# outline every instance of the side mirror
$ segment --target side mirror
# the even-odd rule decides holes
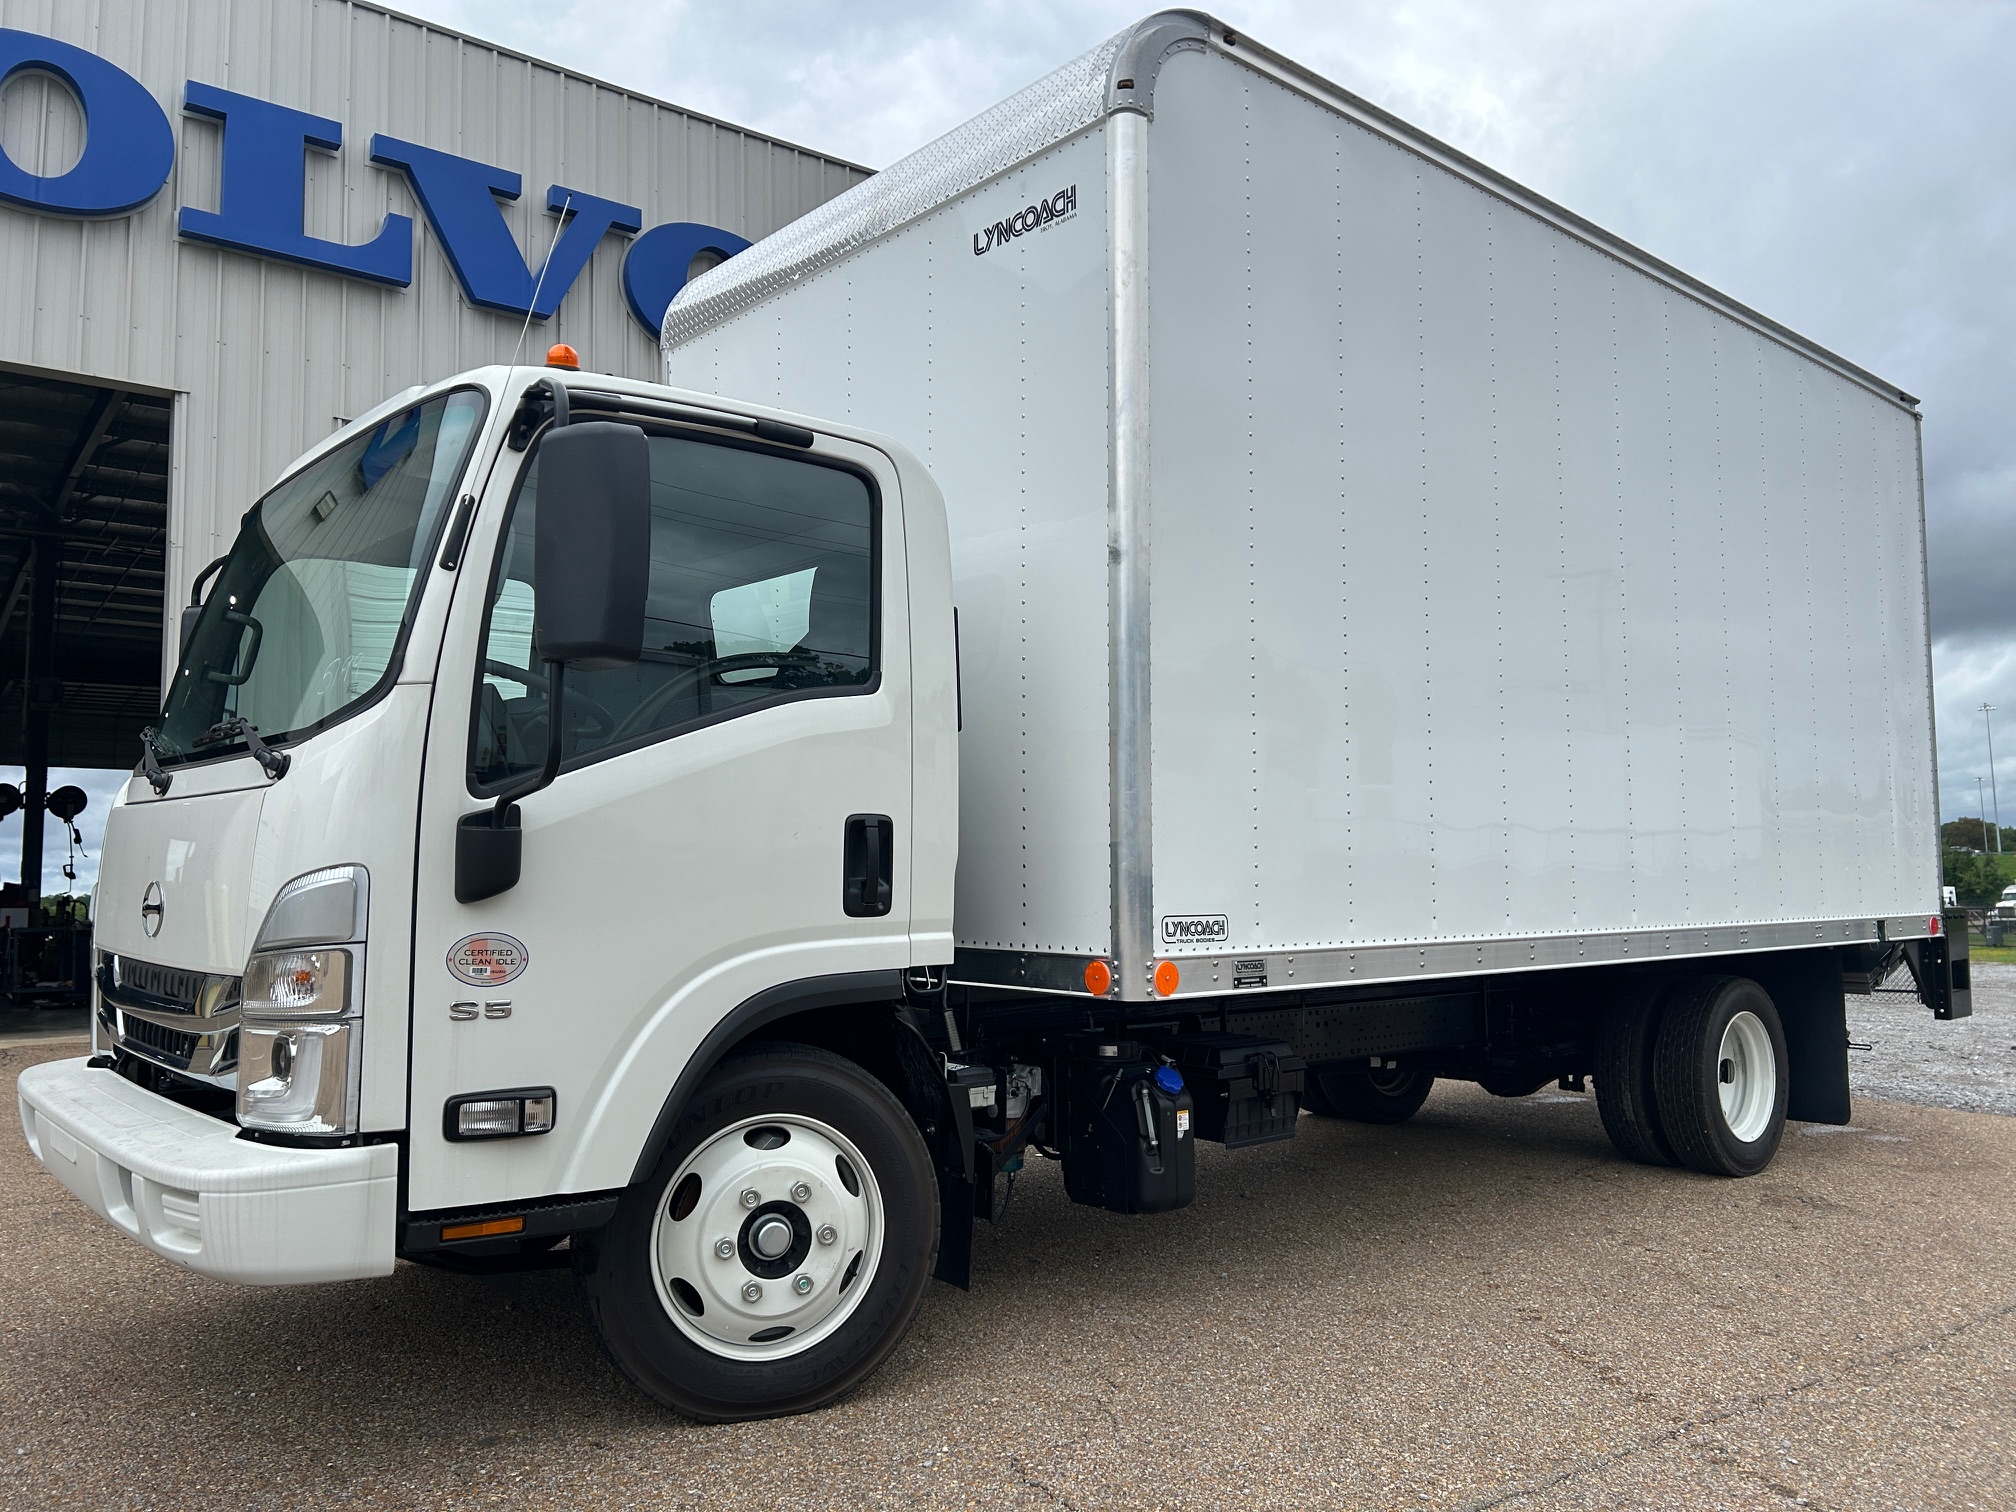
[[[650,482],[648,441],[639,426],[608,422],[582,422],[548,433],[539,451],[539,505],[535,539],[536,641],[539,658],[586,670],[633,665],[641,657],[650,562]]]
[[[539,504],[534,543],[536,650],[546,667],[548,745],[544,767],[499,794],[492,811],[464,816],[457,832],[455,894],[458,902],[473,903],[511,889],[520,879],[523,841],[516,801],[551,784],[558,772],[562,755],[565,673],[568,668],[597,669],[633,665],[641,656],[649,580],[650,544],[649,442],[638,426],[607,422],[583,422],[547,432],[539,453]]]

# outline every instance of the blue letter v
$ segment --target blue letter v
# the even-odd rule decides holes
[[[543,277],[529,269],[503,217],[499,199],[516,200],[523,189],[520,175],[459,156],[378,134],[370,142],[372,162],[404,171],[471,305],[543,320],[551,317],[605,234],[612,229],[631,235],[642,227],[639,209],[555,185],[548,190],[548,211],[560,215],[564,205],[571,212],[546,260]]]

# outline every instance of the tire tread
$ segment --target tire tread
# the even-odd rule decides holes
[[[1616,1150],[1627,1159],[1650,1166],[1672,1166],[1678,1162],[1661,1124],[1655,1087],[1654,1056],[1668,982],[1652,980],[1636,983],[1600,1021],[1596,1043],[1594,1076],[1599,1117]]]

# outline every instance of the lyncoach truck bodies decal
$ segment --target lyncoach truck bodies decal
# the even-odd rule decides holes
[[[543,274],[528,265],[503,217],[501,201],[519,198],[523,182],[516,172],[380,134],[369,141],[370,162],[403,176],[436,234],[470,305],[542,321],[553,315],[604,236],[632,237],[621,271],[626,302],[634,318],[656,338],[667,306],[685,282],[694,256],[705,250],[725,259],[748,247],[747,239],[720,228],[685,222],[665,223],[643,233],[640,210],[556,183],[546,190],[548,212],[563,222]],[[389,213],[368,239],[350,245],[304,234],[304,163],[307,152],[338,153],[344,126],[332,120],[192,80],[184,85],[182,112],[217,123],[223,134],[218,210],[181,207],[176,234],[186,239],[396,288],[412,285],[414,226],[411,217]],[[69,172],[46,176],[30,173],[0,151],[0,203],[42,215],[105,219],[133,214],[155,199],[173,174],[176,141],[168,112],[137,78],[83,48],[32,32],[0,26],[0,86],[16,74],[36,71],[56,78],[74,95],[87,127],[85,151]]]
[[[1223,944],[1229,940],[1228,915],[1164,915],[1160,921],[1161,942],[1165,946]]]
[[[1072,184],[1050,196],[982,229],[973,235],[973,250],[976,258],[1014,238],[1072,216],[1076,210],[1076,185]]]

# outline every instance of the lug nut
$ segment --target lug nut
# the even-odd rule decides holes
[[[802,1205],[808,1202],[812,1194],[811,1189],[807,1183],[800,1181],[792,1186],[789,1194],[795,1203]]]
[[[802,1296],[810,1293],[814,1284],[813,1280],[809,1275],[801,1274],[794,1279],[793,1286],[795,1291]]]
[[[816,1238],[821,1245],[831,1245],[837,1240],[837,1231],[832,1225],[826,1224],[819,1227],[816,1233]]]
[[[759,1283],[752,1280],[743,1285],[741,1294],[745,1302],[753,1303],[759,1301],[762,1295],[762,1289]]]
[[[753,1209],[758,1206],[761,1200],[759,1193],[754,1188],[743,1190],[740,1196],[741,1205],[747,1209]]]
[[[731,1258],[735,1252],[735,1244],[731,1239],[724,1237],[717,1240],[714,1247],[716,1255],[722,1259]]]

